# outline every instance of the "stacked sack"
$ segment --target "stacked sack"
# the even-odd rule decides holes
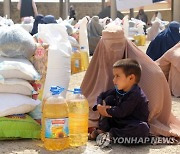
[[[30,83],[40,79],[40,75],[29,60],[34,54],[36,49],[36,45],[31,35],[23,29],[19,27],[13,26],[8,27],[3,25],[0,29],[0,139],[15,138],[40,138],[40,125],[35,121],[28,115],[26,114],[35,109],[35,108],[41,101],[32,99],[32,96],[37,93],[33,87]]]

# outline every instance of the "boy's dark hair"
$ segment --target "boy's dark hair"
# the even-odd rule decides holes
[[[140,65],[136,60],[132,59],[121,59],[114,63],[113,68],[121,68],[126,76],[126,77],[132,74],[134,74],[136,78],[136,83],[139,83],[141,76],[141,67]]]

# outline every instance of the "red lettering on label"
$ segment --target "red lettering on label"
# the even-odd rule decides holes
[[[65,120],[54,120],[53,119],[52,124],[64,124],[65,122]]]

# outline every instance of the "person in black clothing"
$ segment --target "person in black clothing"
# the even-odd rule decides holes
[[[136,15],[136,19],[138,19],[142,21],[147,24],[148,24],[148,18],[143,9],[140,9],[137,16]]]
[[[101,12],[100,11],[98,15],[100,19],[106,18],[107,17],[111,18],[111,1],[109,0],[107,0],[106,6]],[[117,11],[117,17],[121,19],[125,18],[124,17],[124,15],[119,11]]]
[[[76,14],[75,10],[73,6],[70,6],[69,15],[69,19],[74,18],[75,21],[76,19]]]
[[[30,17],[30,16],[34,17],[38,15],[38,13],[36,5],[34,1],[35,0],[19,0],[17,7],[18,10],[20,10],[20,17],[22,22],[23,20],[23,18],[26,17]]]
[[[111,13],[110,9],[111,11],[111,6],[109,6],[105,7],[101,12],[100,11],[98,15],[100,19],[102,19],[106,17],[107,17],[111,18],[111,14],[110,11]],[[119,11],[117,11],[117,17],[121,19],[123,19],[124,15]]]
[[[113,73],[114,77],[113,81],[115,86],[115,88],[102,93],[98,96],[97,101],[93,108],[94,111],[98,111],[101,116],[99,120],[99,128],[95,130],[89,135],[89,139],[94,139],[101,133],[109,132],[109,137],[149,137],[149,130],[148,119],[149,113],[148,106],[148,102],[147,98],[142,89],[137,85],[140,80],[141,74],[141,68],[140,64],[136,61],[131,59],[123,59],[116,62],[113,66]]]

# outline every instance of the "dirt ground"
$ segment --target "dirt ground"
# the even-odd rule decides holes
[[[87,154],[91,154],[95,153],[100,154],[107,154],[109,153],[114,154],[118,153],[125,154],[165,154],[165,153],[170,154],[180,154],[180,145],[146,145],[132,146],[114,145],[110,148],[102,149],[97,146],[95,141],[89,141],[86,146],[73,149],[63,150],[65,151],[59,152],[53,152],[45,150],[42,146],[42,142],[39,140],[16,140],[14,141],[0,141],[0,154],[51,154],[55,154],[59,153],[70,154],[78,154],[82,153]],[[69,89],[72,89],[80,86],[85,73],[86,72],[83,72],[72,75],[70,81]],[[176,98],[172,97],[172,108],[173,112],[176,116],[180,118],[180,98]],[[145,46],[141,48],[144,52],[147,46]]]

